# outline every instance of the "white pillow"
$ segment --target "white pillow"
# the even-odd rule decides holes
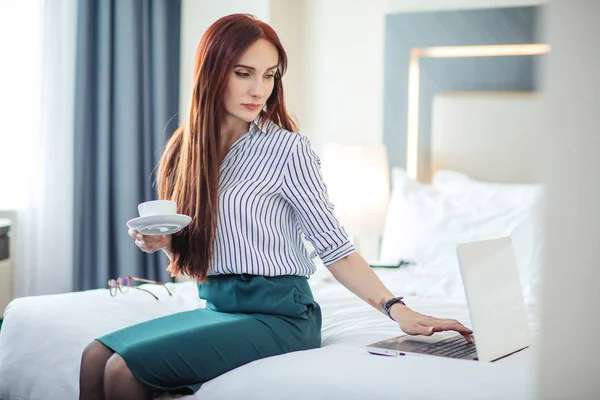
[[[424,185],[409,179],[404,170],[393,170],[392,193],[383,234],[380,258],[388,262],[402,260],[425,264],[429,268],[446,271],[451,274],[459,274],[456,246],[465,242],[510,236],[513,241],[522,284],[528,285],[537,278],[540,268],[541,212],[543,189],[541,185],[516,185],[476,181],[463,174],[450,171],[441,171],[436,174],[432,185]]]
[[[512,237],[518,264],[523,284],[539,284],[543,260],[545,188],[543,184],[521,184],[480,181],[472,178],[465,174],[453,171],[441,170],[434,175],[433,186],[437,189],[449,195],[460,197],[471,203],[492,204],[504,209],[512,209],[515,213],[514,225],[507,235]]]

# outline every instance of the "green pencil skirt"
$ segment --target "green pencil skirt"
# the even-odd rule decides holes
[[[321,344],[321,309],[314,299],[306,277],[290,276],[269,277],[242,274],[212,276],[207,282],[198,285],[199,297],[206,300],[206,308],[174,314],[140,323],[108,334],[97,339],[106,346],[122,356],[132,373],[142,382],[158,391],[176,394],[193,394],[205,382],[252,361],[289,352],[318,348]]]

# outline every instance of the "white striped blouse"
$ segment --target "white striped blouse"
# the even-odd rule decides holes
[[[207,275],[230,274],[246,274],[272,276],[285,275],[310,276],[317,268],[312,260],[316,255],[328,266],[355,251],[346,232],[335,216],[320,170],[320,160],[310,146],[308,139],[298,133],[293,133],[281,128],[271,121],[260,126],[255,122],[251,123],[249,131],[235,141],[220,165],[218,222],[213,263]],[[301,232],[316,249],[310,255],[303,242]]]

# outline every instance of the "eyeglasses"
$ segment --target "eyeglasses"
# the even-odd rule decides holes
[[[146,283],[150,283],[164,286],[171,297],[172,293],[164,283],[136,277],[130,276],[121,276],[116,279],[112,279],[108,281],[108,286],[109,292],[112,297],[115,297],[117,293],[117,290],[123,293],[127,293],[131,286],[131,281],[137,281]],[[136,289],[144,291],[150,294],[157,300],[159,299],[156,295],[149,291],[145,289],[141,288],[137,286],[132,286]]]

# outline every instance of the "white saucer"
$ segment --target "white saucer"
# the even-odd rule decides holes
[[[127,226],[132,229],[135,229],[143,235],[151,236],[172,234],[178,232],[189,224],[192,220],[192,218],[186,215],[178,214],[165,214],[161,215],[154,215],[135,218],[128,221]]]

